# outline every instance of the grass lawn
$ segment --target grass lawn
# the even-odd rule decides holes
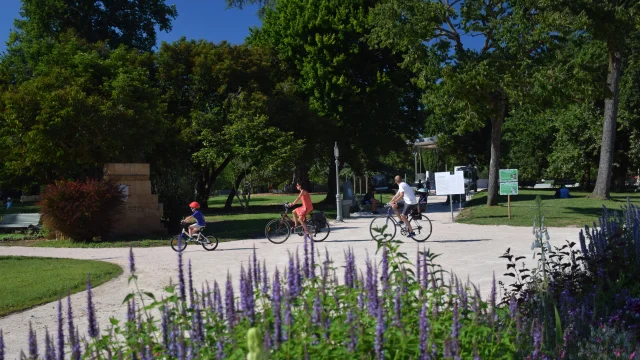
[[[540,195],[543,201],[542,208],[546,226],[565,227],[591,225],[602,213],[603,204],[610,210],[620,210],[627,202],[628,196],[633,204],[640,204],[640,193],[611,193],[611,200],[605,201],[587,198],[591,193],[571,191],[572,199],[557,199],[553,197],[555,190],[521,190],[519,195],[511,197],[511,204],[512,218],[508,220],[507,196],[499,196],[499,206],[491,207],[486,206],[486,192],[478,193],[472,200],[467,203],[465,208],[457,218],[457,222],[482,225],[499,225],[532,226],[533,220],[537,213],[535,201],[536,196]]]
[[[0,316],[4,316],[10,313],[20,311],[42,304],[56,300],[67,295],[69,291],[75,293],[86,289],[87,277],[90,272],[92,287],[95,287],[121,274],[123,270],[117,265],[101,261],[24,257],[16,257],[0,256],[0,272],[3,276],[0,286]]]

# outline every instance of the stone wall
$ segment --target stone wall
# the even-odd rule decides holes
[[[113,230],[114,235],[132,234],[167,233],[161,221],[163,214],[163,206],[158,200],[158,195],[151,192],[150,171],[149,164],[139,163],[110,163],[105,165],[104,169],[105,179],[113,179],[125,189],[126,199],[125,211],[118,219]]]

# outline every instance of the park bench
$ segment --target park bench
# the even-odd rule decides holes
[[[522,188],[527,187],[531,187],[531,188],[535,187],[536,183],[537,183],[536,181],[526,180],[524,181],[518,181],[519,188],[520,187]]]
[[[371,204],[363,204],[362,202],[364,198],[364,195],[355,195],[355,200],[356,204],[358,207],[360,212],[371,212],[372,210]]]
[[[41,214],[34,213],[32,214],[7,214],[2,217],[2,221],[0,221],[0,229],[10,229],[8,230],[26,229],[32,227],[36,227],[40,225],[41,219]]]

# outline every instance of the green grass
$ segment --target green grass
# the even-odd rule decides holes
[[[91,273],[91,281],[93,288],[121,274],[123,269],[114,264],[98,261],[28,257],[22,257],[0,256],[0,269],[3,279],[0,283],[0,317],[15,312],[56,300],[60,297],[66,296],[68,292],[75,293],[86,289],[87,275]]]
[[[255,207],[259,208],[261,207],[268,206],[283,205],[284,202],[291,202],[295,200],[297,196],[296,194],[255,194],[257,195],[252,195],[249,204],[250,208]],[[223,208],[227,200],[227,196],[218,196],[210,197],[208,203],[210,208]],[[323,194],[311,194],[311,199],[314,204],[323,201],[327,195]],[[232,206],[237,207],[241,207],[236,196],[234,198]]]
[[[470,224],[491,225],[532,226],[533,220],[537,213],[535,199],[538,194],[543,199],[542,211],[545,218],[545,225],[555,227],[581,227],[585,225],[591,225],[602,213],[602,205],[612,210],[620,210],[627,202],[628,196],[633,204],[640,204],[640,193],[617,193],[611,194],[611,200],[602,201],[602,200],[588,198],[590,193],[575,191],[571,191],[572,199],[557,199],[553,197],[555,190],[548,190],[521,190],[519,195],[511,197],[511,204],[512,218],[508,219],[507,196],[499,196],[499,206],[491,207],[486,206],[486,192],[478,193],[472,200],[467,203],[466,207],[458,217],[457,222]]]

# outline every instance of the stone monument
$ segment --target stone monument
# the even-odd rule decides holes
[[[112,231],[113,235],[136,234],[162,233],[166,234],[167,231],[161,222],[163,215],[163,206],[158,200],[158,195],[151,192],[150,169],[149,164],[141,163],[107,163],[104,168],[104,178],[113,180],[120,185],[125,195],[125,209],[118,218]]]

